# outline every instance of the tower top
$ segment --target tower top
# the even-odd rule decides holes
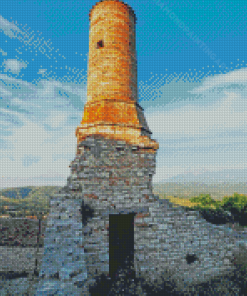
[[[123,2],[119,0],[102,0],[94,5],[90,12],[89,51],[87,81],[87,101],[84,107],[84,114],[80,126],[76,128],[77,143],[78,145],[89,136],[96,135],[100,135],[108,139],[119,140],[137,146],[142,149],[149,149],[153,152],[158,149],[158,143],[151,139],[151,132],[144,117],[143,110],[138,103],[137,70],[135,31],[135,25],[136,17],[133,9]]]
[[[91,10],[90,9],[89,18],[90,22],[91,20],[92,11],[99,5],[103,5],[108,3],[101,3],[104,2],[111,2],[120,3],[124,6],[128,8],[130,15],[132,15],[134,19],[134,23],[136,24],[137,18],[134,11],[131,6],[130,6],[126,3],[120,0],[101,0],[99,1],[94,5],[93,6]]]

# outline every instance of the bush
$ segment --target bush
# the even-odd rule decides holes
[[[234,193],[234,196],[232,197],[224,197],[221,204],[225,207],[233,207],[239,210],[239,211],[244,208],[247,204],[247,198],[246,196],[242,194]]]
[[[202,216],[206,221],[211,223],[214,224],[218,224],[233,223],[234,221],[234,217],[235,216],[231,215],[231,212],[227,212],[227,210],[223,208],[220,201],[216,201],[209,195],[211,194],[200,194],[199,197],[194,197],[189,200],[193,202],[199,203],[193,207],[193,209],[199,211]]]
[[[231,213],[234,217],[235,221],[240,222],[238,223],[242,226],[247,226],[247,198],[246,196],[242,194],[234,193],[234,196],[232,197],[224,197],[222,201],[222,208],[231,212]]]
[[[210,208],[214,207],[218,208],[220,206],[221,202],[216,201],[212,198],[210,194],[200,194],[199,197],[194,197],[189,200],[192,202],[200,203],[200,205],[198,206],[205,208]]]

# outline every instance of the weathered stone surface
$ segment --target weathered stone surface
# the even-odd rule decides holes
[[[96,283],[96,278],[102,275],[107,277],[109,273],[109,213],[120,214],[135,213],[134,224],[134,267],[137,279],[143,279],[143,287],[158,285],[160,287],[168,280],[173,283],[179,291],[187,291],[191,285],[195,286],[205,284],[215,278],[228,277],[235,273],[235,267],[233,263],[234,251],[238,249],[237,240],[233,232],[223,225],[219,226],[209,223],[196,211],[188,211],[181,207],[172,205],[168,200],[161,200],[152,194],[151,180],[152,176],[148,170],[150,163],[148,157],[142,157],[131,149],[131,145],[125,145],[123,154],[115,153],[118,143],[107,139],[91,137],[90,141],[103,151],[109,162],[109,166],[105,166],[105,172],[112,176],[116,175],[119,180],[125,180],[125,171],[118,167],[114,167],[113,163],[122,163],[123,168],[125,163],[120,161],[123,157],[133,165],[128,169],[133,183],[128,186],[124,183],[111,186],[109,178],[101,177],[105,182],[103,191],[101,188],[102,182],[95,182],[94,177],[99,169],[103,158],[94,156],[89,150],[77,156],[73,164],[74,175],[83,171],[90,176],[85,179],[69,179],[63,193],[53,196],[52,200],[56,200],[56,203],[51,202],[51,214],[48,218],[45,239],[43,265],[40,275],[48,278],[57,277],[56,281],[73,283],[79,278],[77,284],[89,293],[89,289]],[[91,154],[93,161],[86,165],[81,165],[81,160],[90,156]],[[63,218],[62,209],[66,209],[70,214]],[[144,176],[137,175],[138,168],[145,172]],[[88,182],[87,189],[83,190],[84,180]],[[79,190],[68,189],[69,187],[73,188],[76,183]],[[40,291],[44,288],[44,283],[39,287]],[[154,166],[154,159],[150,165]],[[53,215],[56,211],[60,215]],[[143,163],[139,159],[144,159]],[[111,154],[112,158],[107,157]],[[134,183],[143,185],[134,185]]]

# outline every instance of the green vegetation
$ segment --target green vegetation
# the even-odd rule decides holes
[[[206,210],[214,210],[222,213],[227,211],[227,212],[231,213],[232,217],[235,219],[233,220],[237,222],[242,226],[247,226],[247,196],[242,194],[234,193],[234,195],[229,197],[224,197],[222,201],[215,201],[215,200],[211,198],[210,194],[206,194],[204,195],[202,194],[198,197],[194,197],[190,199],[191,202],[195,202],[198,204],[192,208],[195,208],[193,209]]]
[[[23,187],[11,188],[0,190],[0,214],[3,215],[9,214],[11,218],[12,217],[20,217],[33,216],[37,216],[37,213],[41,213],[46,216],[49,212],[49,201],[50,197],[61,187],[55,186],[44,186],[40,187],[30,186],[28,187]],[[10,211],[9,207],[12,209]]]
[[[189,199],[192,203],[199,203],[201,207],[208,208],[218,208],[221,204],[221,202],[220,201],[216,201],[212,198],[210,194],[200,194],[199,197],[193,197]]]
[[[49,198],[61,187],[55,186],[46,186],[38,187],[31,186],[27,187],[23,187],[11,188],[0,190],[0,215],[8,214],[12,217],[16,217],[37,216],[37,213],[41,213],[44,215],[49,215]],[[199,194],[199,196],[194,196],[190,198],[186,197],[182,197],[180,198],[172,196],[167,196],[163,193],[159,193],[160,198],[166,198],[175,205],[182,206],[189,209],[198,210],[207,216],[217,212],[219,216],[228,213],[234,218],[235,222],[239,222],[240,226],[247,226],[247,196],[242,194],[235,193],[231,196],[225,196],[221,201],[213,199],[210,194]],[[12,206],[12,210],[7,208]]]
[[[216,224],[234,223],[238,223],[240,227],[247,227],[247,196],[243,194],[234,193],[234,195],[229,197],[225,196],[221,201],[213,199],[210,194],[199,194],[199,196],[188,198],[180,198],[172,196],[166,196],[166,194],[159,194],[161,199],[167,199],[176,206],[181,206],[189,210],[194,210],[199,211],[206,220],[211,223]]]
[[[234,193],[234,196],[232,197],[224,197],[222,201],[222,207],[223,205],[225,209],[235,209],[239,212],[246,212],[247,214],[247,196],[242,194]]]

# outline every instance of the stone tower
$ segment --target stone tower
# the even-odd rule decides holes
[[[224,227],[212,225],[200,216],[198,212],[188,211],[181,207],[175,206],[165,199],[161,200],[153,194],[152,177],[155,172],[155,160],[158,143],[150,138],[151,133],[144,118],[143,110],[138,103],[137,82],[137,65],[135,47],[135,28],[136,18],[132,9],[126,4],[117,0],[104,0],[97,3],[90,12],[90,31],[87,98],[81,125],[76,129],[77,143],[77,151],[75,159],[71,163],[71,173],[67,180],[67,184],[56,194],[50,197],[50,213],[48,217],[44,241],[44,253],[40,270],[36,295],[93,295],[91,291],[95,285],[97,277],[103,276],[113,279],[119,275],[122,268],[129,270],[132,278],[144,279],[151,287],[162,288],[168,279],[175,282],[180,291],[186,291],[191,284],[203,283],[232,272],[235,268],[231,262],[233,249],[236,245],[236,238]],[[136,295],[155,295],[145,293],[144,289]],[[108,295],[122,295],[119,290]],[[103,296],[108,294],[98,291]]]
[[[87,226],[97,229],[104,223],[104,228],[85,237],[85,241],[89,243],[94,236],[94,243],[96,248],[103,248],[96,243],[100,237],[100,243],[104,242],[109,250],[104,254],[106,258],[104,265],[101,258],[88,258],[88,278],[92,278],[103,272],[113,277],[117,270],[128,257],[130,267],[134,268],[134,220],[148,214],[148,202],[155,198],[152,192],[152,179],[155,169],[155,160],[156,152],[159,147],[158,143],[151,139],[151,135],[141,107],[138,103],[137,80],[137,65],[135,43],[135,32],[136,16],[131,7],[121,1],[115,0],[104,0],[95,4],[90,13],[89,55],[88,66],[87,99],[81,124],[76,130],[77,142],[77,157],[71,165],[72,175],[68,180],[68,187],[79,194],[83,194],[83,201],[94,213],[94,219],[87,222]],[[125,247],[117,252],[114,243],[117,236],[122,245],[126,243]],[[117,232],[126,225],[126,234],[120,239],[121,234]],[[131,239],[127,243],[127,237]],[[120,253],[124,254],[120,259]]]
[[[99,2],[90,10],[90,18],[89,53],[87,85],[87,102],[84,108],[84,114],[80,125],[76,130],[77,144],[80,144],[87,136],[98,134],[103,135],[106,139],[122,140],[132,145],[137,145],[141,148],[146,148],[153,153],[158,149],[158,143],[150,139],[151,134],[143,114],[143,110],[138,103],[137,78],[137,67],[136,52],[135,31],[136,17],[134,11],[126,4],[117,0],[108,0]]]

